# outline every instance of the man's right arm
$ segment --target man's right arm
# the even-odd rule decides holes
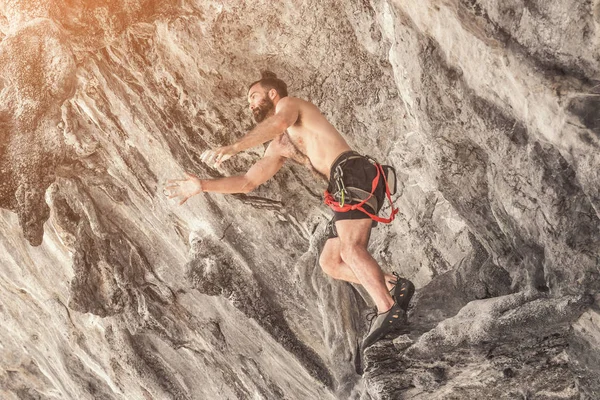
[[[245,175],[222,178],[218,179],[200,180],[202,191],[206,192],[227,193],[248,193],[274,176],[277,171],[284,165],[285,158],[277,154],[269,154],[269,148],[264,157],[252,166]]]
[[[263,158],[256,163],[249,169],[245,175],[236,176],[214,179],[201,179],[186,172],[186,179],[169,180],[166,188],[168,192],[167,197],[172,198],[178,197],[181,198],[179,205],[181,205],[191,197],[201,192],[230,193],[247,193],[251,191],[274,176],[277,171],[282,167],[286,159],[276,149],[276,145],[272,142],[268,147]]]

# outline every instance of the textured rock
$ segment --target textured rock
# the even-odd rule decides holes
[[[353,399],[600,399],[600,374],[598,298],[600,267],[600,187],[598,180],[600,133],[600,2],[449,0],[442,2],[361,1],[287,2],[200,1],[162,2],[135,0],[121,2],[4,0],[0,6],[0,398]],[[215,170],[200,162],[200,154],[208,148],[230,143],[252,127],[245,98],[246,86],[268,68],[287,81],[292,94],[315,102],[355,149],[395,165],[399,175],[399,219],[372,232],[371,250],[386,271],[395,271],[415,282],[417,289],[407,329],[359,354],[369,302],[362,288],[329,279],[317,266],[329,212],[320,202],[324,183],[299,165],[289,163],[269,182],[248,195],[198,195],[179,208],[161,194],[165,181],[188,171],[208,178],[242,173],[263,154],[262,146],[239,155]]]

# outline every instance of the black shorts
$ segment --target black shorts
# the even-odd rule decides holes
[[[330,177],[328,189],[329,193],[334,194],[339,191],[335,178],[335,172],[339,165],[342,172],[342,180],[346,188],[358,188],[370,193],[372,189],[372,183],[377,174],[377,169],[374,164],[365,157],[354,151],[348,151],[341,154],[333,163],[330,172]],[[334,215],[327,227],[327,234],[328,238],[333,238],[338,236],[335,228],[335,222],[339,220],[354,219],[371,219],[368,215],[359,210],[351,210],[346,212],[338,212],[334,211]],[[385,199],[385,180],[381,176],[375,191],[374,195],[377,204],[374,209],[368,204],[364,203],[363,208],[373,214],[377,214],[381,208]],[[363,200],[350,198],[345,200],[345,204],[358,204]],[[377,226],[377,222],[373,221],[372,227]]]

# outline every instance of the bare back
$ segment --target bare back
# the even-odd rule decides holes
[[[290,105],[297,109],[298,113],[298,118],[294,124],[287,129],[287,137],[281,137],[277,140],[284,143],[288,137],[295,149],[308,158],[313,168],[321,174],[329,178],[330,168],[337,157],[342,153],[351,149],[343,137],[327,120],[315,105],[307,101],[298,98],[288,97]],[[287,152],[282,156],[299,160]]]

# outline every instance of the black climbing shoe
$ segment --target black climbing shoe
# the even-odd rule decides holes
[[[408,308],[411,299],[414,294],[415,288],[414,284],[410,281],[406,279],[400,277],[398,273],[392,272],[396,279],[395,281],[388,281],[395,285],[390,291],[390,294],[396,303],[406,312]]]
[[[362,343],[362,350],[364,350],[391,332],[406,324],[406,314],[402,307],[395,302],[391,309],[386,312],[379,314],[374,313],[370,318],[371,324],[369,331]]]

